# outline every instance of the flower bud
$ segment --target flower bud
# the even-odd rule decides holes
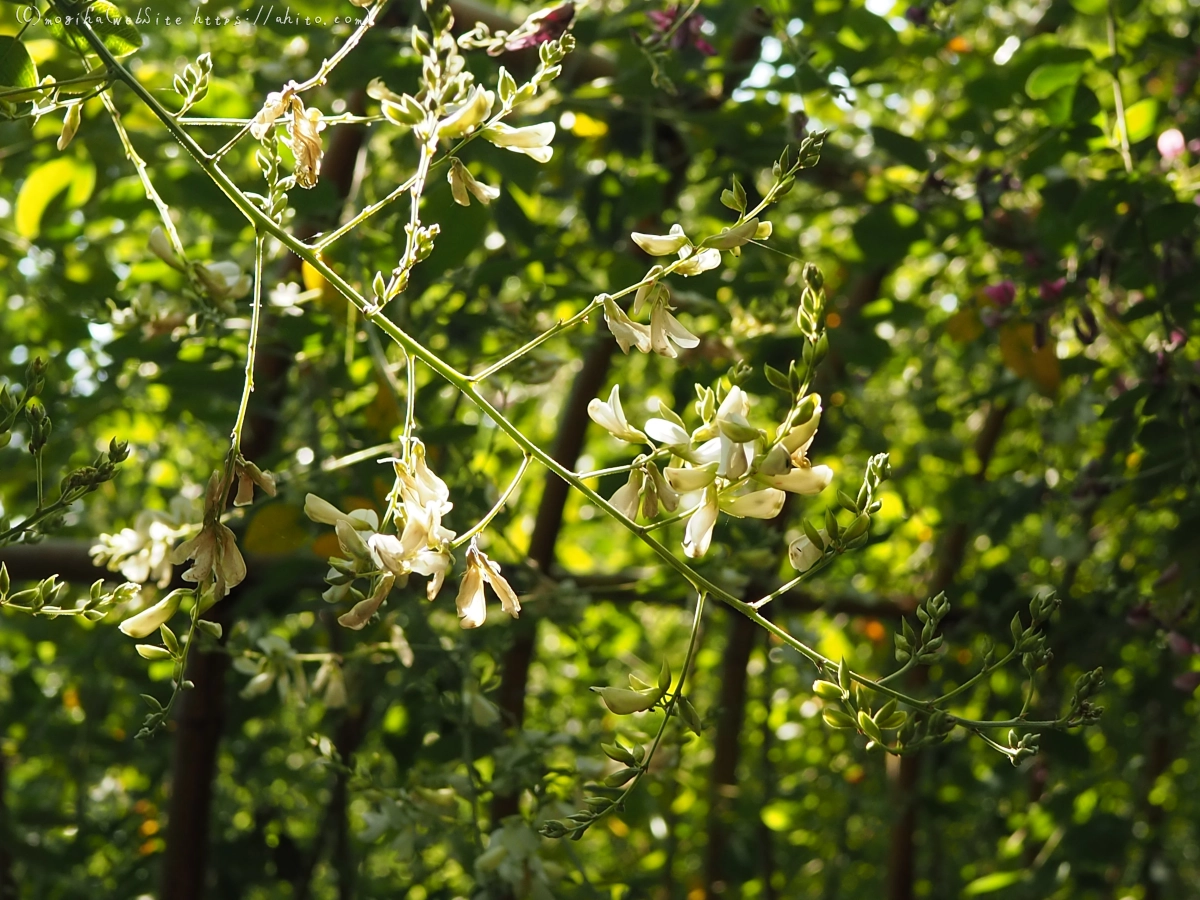
[[[602,700],[611,712],[618,715],[626,715],[650,709],[656,705],[663,695],[664,691],[655,688],[639,691],[629,689],[610,687],[591,689],[600,695]]]
[[[690,243],[681,226],[675,224],[667,235],[659,235],[633,232],[630,237],[643,251],[652,256],[665,256],[678,252]]]
[[[183,596],[191,592],[186,589],[178,589],[171,592],[157,603],[143,611],[121,622],[118,627],[123,634],[136,639],[144,639],[155,632],[176,614]]]

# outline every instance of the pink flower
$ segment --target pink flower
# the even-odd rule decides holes
[[[1048,303],[1056,302],[1061,298],[1066,286],[1066,279],[1062,277],[1052,280],[1043,280],[1039,286],[1039,295],[1042,300]]]
[[[992,303],[1001,308],[1009,306],[1015,301],[1015,284],[1010,280],[1005,280],[998,283],[988,286],[983,289],[983,293]]]
[[[1157,148],[1163,160],[1169,162],[1182,155],[1186,149],[1186,142],[1181,132],[1177,129],[1171,128],[1160,134],[1157,141]]]
[[[515,51],[541,45],[562,37],[571,25],[576,12],[574,2],[564,2],[545,10],[540,11],[532,15],[516,30],[508,35],[503,46],[494,48],[488,54],[494,56],[506,51]]]
[[[674,32],[670,40],[670,46],[678,50],[690,45],[706,56],[713,56],[717,51],[702,37],[702,28],[706,21],[702,15],[692,14]],[[663,11],[651,11],[647,13],[653,31],[661,38],[671,31],[682,12],[680,6],[673,4]]]

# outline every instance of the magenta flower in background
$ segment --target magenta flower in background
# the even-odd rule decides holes
[[[1039,288],[1039,294],[1042,300],[1046,302],[1055,302],[1060,299],[1065,289],[1066,283],[1066,279],[1062,277],[1052,280],[1045,280],[1040,283]]]
[[[534,47],[561,38],[570,26],[575,16],[575,4],[571,0],[541,11],[532,15],[515,31],[511,33],[502,47],[495,48],[488,54],[493,55]]]
[[[1187,144],[1181,132],[1177,129],[1172,128],[1160,133],[1157,142],[1157,148],[1164,161],[1171,161],[1179,157],[1186,151]]]
[[[670,46],[678,50],[690,45],[706,56],[714,55],[716,51],[703,37],[702,28],[707,20],[701,15],[693,12],[671,36]],[[678,4],[673,4],[664,11],[651,11],[647,13],[653,31],[660,39],[670,32],[682,14],[682,9]]]
[[[1014,302],[1016,290],[1014,283],[1010,280],[1005,280],[998,283],[984,287],[983,294],[997,306],[1004,307],[1010,306]]]

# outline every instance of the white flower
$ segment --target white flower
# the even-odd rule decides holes
[[[334,526],[342,519],[349,519],[348,515],[324,499],[312,493],[308,493],[305,498],[304,511],[307,517],[316,523]]]
[[[255,139],[261,141],[272,129],[277,119],[285,112],[288,101],[281,92],[271,92],[268,96],[263,107],[256,115],[250,127],[251,133]]]
[[[705,489],[703,504],[690,516],[687,524],[683,543],[685,555],[694,559],[704,556],[710,546],[712,535],[719,513],[715,484]]]
[[[227,299],[237,299],[248,293],[252,283],[249,275],[243,273],[238,265],[231,261],[217,261],[193,267],[195,273],[216,302],[220,302]]]
[[[782,509],[786,495],[783,491],[771,488],[746,493],[732,498],[721,497],[720,507],[724,512],[737,517],[746,517],[762,519],[771,519],[778,515]]]
[[[589,402],[588,413],[592,420],[618,439],[631,443],[640,443],[646,441],[646,436],[639,430],[630,425],[625,416],[619,396],[619,385],[614,385],[607,402],[594,398]]]
[[[805,572],[824,557],[824,550],[818,547],[806,536],[802,535],[789,545],[789,560],[795,569],[801,572]],[[823,543],[827,541],[827,532],[823,529],[817,532]]]
[[[444,581],[446,573],[454,560],[447,549],[443,546],[438,548],[429,548],[419,551],[411,562],[412,571],[417,574],[430,577],[426,589],[427,600],[433,601],[439,593]]]
[[[709,248],[695,251],[691,248],[685,248],[679,251],[680,259],[686,260],[673,271],[684,276],[693,276],[718,267],[721,262],[720,250]]]
[[[681,226],[675,223],[667,235],[659,235],[633,232],[630,237],[643,251],[652,256],[664,256],[679,252],[685,247],[689,247],[690,243]]]
[[[175,541],[190,529],[187,524],[193,513],[192,502],[177,495],[171,502],[169,511],[143,510],[137,515],[132,528],[125,528],[115,535],[103,534],[89,552],[96,566],[104,565],[111,571],[119,571],[130,581],[142,584],[153,579],[159,587],[166,587],[174,576],[169,554]]]
[[[653,462],[648,462],[647,469],[650,477],[644,488],[647,494],[647,506],[656,506],[660,504],[669,512],[674,512],[678,506],[679,500],[678,494],[669,484]],[[657,510],[646,509],[646,514],[650,518]],[[651,495],[653,495],[653,501],[651,504]]]
[[[181,269],[181,264],[175,250],[165,234],[161,226],[155,226],[150,233],[148,244],[151,251],[168,265],[177,270]]]
[[[820,395],[813,394],[816,404],[811,418],[806,422],[790,429],[781,442],[796,466],[803,465],[807,459],[807,451],[812,442],[819,425],[822,411]]]
[[[490,560],[477,546],[473,539],[466,555],[467,566],[456,601],[461,628],[474,628],[482,625],[486,617],[486,601],[484,593],[485,582],[491,586],[501,601],[502,609],[514,618],[518,617],[521,608],[518,597],[501,573],[500,565]]]
[[[652,342],[650,327],[632,321],[610,296],[604,295],[604,312],[606,324],[624,353],[628,353],[631,346],[636,346],[640,352],[650,352]]]
[[[667,446],[687,446],[690,442],[690,438],[686,430],[677,423],[661,417],[648,419],[645,425],[645,432],[651,438]]]
[[[695,347],[700,343],[699,339],[678,322],[671,314],[665,300],[655,304],[651,314],[651,345],[655,353],[670,358],[676,358],[678,353],[674,345],[687,349]]]
[[[712,485],[717,476],[717,462],[712,462],[698,467],[667,467],[664,471],[665,477],[669,485],[677,492],[682,494],[700,490]]]
[[[721,435],[732,441],[741,443],[756,440],[759,436],[758,431],[751,426],[747,418],[749,411],[749,398],[741,388],[735,385],[730,390],[718,408],[716,415],[716,423]]]
[[[216,600],[220,600],[227,595],[229,590],[243,581],[246,575],[246,567],[231,530],[219,521],[212,521],[203,527],[199,534],[177,547],[171,556],[171,561],[177,565],[191,558],[194,564],[181,576],[183,580],[204,584],[211,579],[214,583]]]
[[[349,611],[338,618],[338,624],[353,630],[361,630],[375,614],[391,592],[396,577],[389,572],[383,574],[371,596],[359,602]]]
[[[627,482],[613,494],[609,501],[626,519],[635,520],[637,516],[639,501],[644,479],[644,474],[640,469],[635,469],[630,472]]]
[[[453,158],[448,176],[453,198],[458,205],[469,206],[472,194],[479,202],[485,205],[499,197],[500,192],[498,188],[485,185],[476,180],[457,158]]]
[[[411,508],[405,505],[407,519],[400,537],[383,534],[372,534],[367,541],[368,546],[384,568],[399,577],[412,573],[431,577],[426,589],[428,600],[435,599],[444,581],[445,574],[453,560],[445,544],[453,535],[445,536],[445,530],[434,525],[437,514],[429,507]]]
[[[460,627],[466,629],[480,627],[486,619],[486,602],[482,572],[478,567],[469,564],[460,586],[456,601]]]
[[[437,128],[438,136],[442,138],[455,138],[468,134],[491,115],[495,97],[492,91],[473,86],[464,100],[449,111],[446,117],[439,122]]]
[[[136,639],[143,639],[149,636],[170,620],[176,614],[183,596],[191,592],[185,589],[177,589],[168,594],[156,604],[121,622],[118,627],[123,634]]]
[[[484,128],[482,132],[483,137],[496,146],[527,155],[541,163],[547,163],[552,156],[553,148],[549,146],[554,138],[556,129],[554,123],[546,123],[518,128],[514,128],[503,123],[495,123]]]
[[[786,491],[803,495],[815,495],[824,490],[831,482],[833,473],[830,467],[822,465],[794,468],[783,474],[760,477],[760,480],[772,487]]]
[[[235,463],[235,473],[238,479],[238,487],[234,502],[234,506],[243,506],[250,505],[253,501],[253,490],[256,485],[271,497],[276,496],[276,487],[273,475],[269,472],[264,472],[253,463],[240,457]]]

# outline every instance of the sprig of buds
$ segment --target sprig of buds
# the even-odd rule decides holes
[[[175,114],[177,118],[186,114],[192,106],[201,101],[207,94],[212,70],[211,53],[205,52],[198,57],[195,63],[188,63],[182,73],[174,75],[173,85],[176,92],[183,100],[180,110]]]

